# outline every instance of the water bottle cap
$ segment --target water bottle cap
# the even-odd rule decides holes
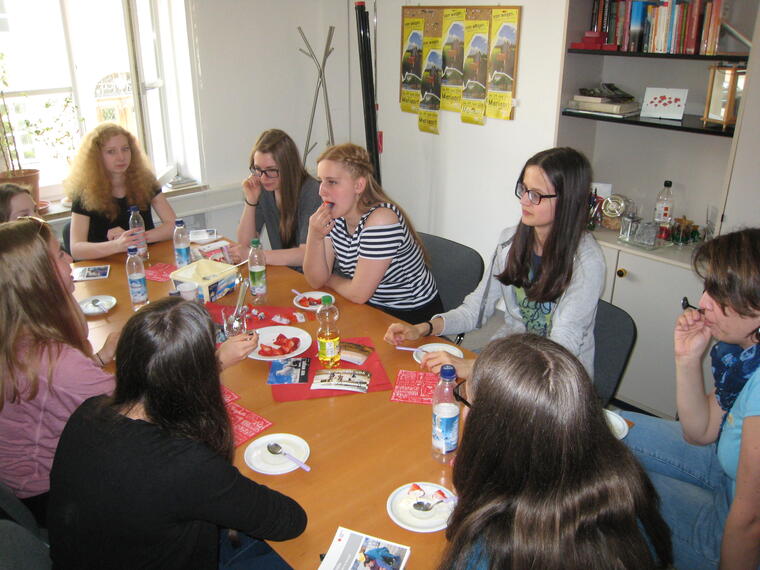
[[[138,250],[136,246],[129,246],[127,251],[128,253],[128,255],[136,255]]]
[[[439,373],[441,378],[447,380],[454,380],[458,377],[454,366],[449,364],[444,364],[441,368]]]
[[[132,212],[139,212],[139,210],[138,206],[134,205],[133,206],[129,206],[129,211]]]
[[[327,306],[331,305],[332,303],[332,298],[328,295],[323,295],[321,299],[322,305]]]
[[[175,222],[175,226],[178,227],[182,227],[185,225],[183,219],[176,219]]]
[[[250,243],[250,246],[253,247],[258,247],[260,244],[260,240],[257,238],[253,238]]]
[[[664,186],[667,187],[672,187],[672,181],[669,180],[665,180],[664,182]]]

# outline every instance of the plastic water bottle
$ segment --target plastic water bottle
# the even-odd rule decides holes
[[[668,223],[672,221],[674,204],[673,204],[672,181],[666,180],[663,188],[658,195],[654,211],[654,221],[661,223]]]
[[[322,297],[322,303],[316,311],[316,315],[319,325],[317,332],[318,348],[318,358],[321,365],[327,368],[333,368],[339,365],[340,359],[340,335],[338,327],[338,323],[339,313],[338,308],[334,305],[330,296],[326,295]]]
[[[130,296],[135,312],[148,303],[148,298],[147,283],[144,268],[143,261],[136,246],[130,246],[128,249],[128,255],[126,263],[126,270],[128,281]]]
[[[432,401],[432,456],[441,463],[450,464],[454,457],[458,445],[459,433],[459,424],[460,410],[453,393],[457,376],[455,368],[451,365],[446,364],[441,367],[439,375],[440,379],[434,391]]]
[[[147,243],[145,236],[145,226],[144,221],[140,213],[138,206],[130,206],[129,229],[139,228],[141,230],[135,233],[139,240],[137,247],[138,253],[143,260],[149,260],[149,255]]]
[[[191,260],[189,240],[189,233],[182,219],[176,219],[173,238],[176,266],[179,268],[189,264]]]
[[[250,249],[248,263],[250,286],[250,291],[253,297],[253,303],[258,304],[263,303],[267,292],[266,273],[266,261],[263,249],[258,238],[253,238],[250,243]]]

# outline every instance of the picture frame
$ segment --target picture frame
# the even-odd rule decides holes
[[[688,93],[688,89],[670,88],[647,87],[645,93],[642,103],[640,117],[682,120],[683,118]]]

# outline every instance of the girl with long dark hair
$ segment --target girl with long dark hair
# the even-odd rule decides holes
[[[493,338],[521,332],[529,332],[548,337],[564,346],[579,358],[589,373],[593,375],[594,343],[593,330],[598,300],[603,290],[605,266],[602,251],[591,234],[586,231],[591,182],[591,167],[585,156],[572,148],[553,148],[538,153],[527,161],[519,177],[514,191],[522,210],[520,224],[502,230],[491,264],[476,290],[465,298],[461,306],[419,324],[393,323],[385,334],[386,341],[396,345],[430,335],[455,334],[480,328],[493,313],[499,300],[503,300],[505,322]],[[423,366],[437,372],[442,364],[453,364],[461,378],[469,378],[474,360],[456,358],[447,352],[434,352],[423,355]]]
[[[469,405],[462,440],[453,469],[453,482],[459,499],[445,531],[449,542],[440,569],[528,569],[557,570],[597,568],[625,570],[666,567],[671,559],[669,530],[658,512],[658,498],[650,481],[629,450],[611,432],[585,367],[566,349],[549,339],[531,334],[518,334],[490,343],[475,362],[472,378],[458,388],[458,393]]]
[[[218,547],[227,552],[226,531],[220,544],[218,527],[234,528],[258,539],[285,540],[299,535],[305,529],[306,514],[294,500],[245,478],[232,464],[232,431],[222,397],[218,363],[215,352],[213,323],[204,309],[195,303],[171,297],[154,302],[139,311],[126,323],[116,350],[116,387],[113,397],[90,398],[73,414],[62,435],[51,474],[51,495],[48,519],[53,562],[63,568],[98,567],[217,568]],[[269,547],[247,540],[244,547],[253,553]]]
[[[283,130],[269,129],[260,135],[251,152],[250,159],[250,176],[243,181],[244,207],[237,230],[238,243],[231,250],[236,261],[247,257],[251,238],[257,238],[265,226],[271,249],[265,252],[267,264],[278,265],[301,266],[303,262],[304,250],[308,229],[308,220],[321,203],[318,193],[319,184],[305,169],[294,141]]]

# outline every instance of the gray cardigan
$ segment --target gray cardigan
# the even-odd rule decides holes
[[[586,232],[581,238],[574,258],[573,273],[570,284],[558,300],[552,319],[550,338],[563,346],[576,355],[593,378],[594,344],[593,331],[598,300],[603,291],[605,276],[605,261],[600,247],[590,233]],[[493,338],[501,338],[512,334],[526,332],[512,286],[505,286],[496,278],[504,269],[516,227],[510,227],[502,231],[490,266],[476,289],[466,297],[459,307],[439,315],[444,321],[443,335],[470,331],[480,327],[493,313],[497,302],[502,297],[505,307],[505,321]]]

